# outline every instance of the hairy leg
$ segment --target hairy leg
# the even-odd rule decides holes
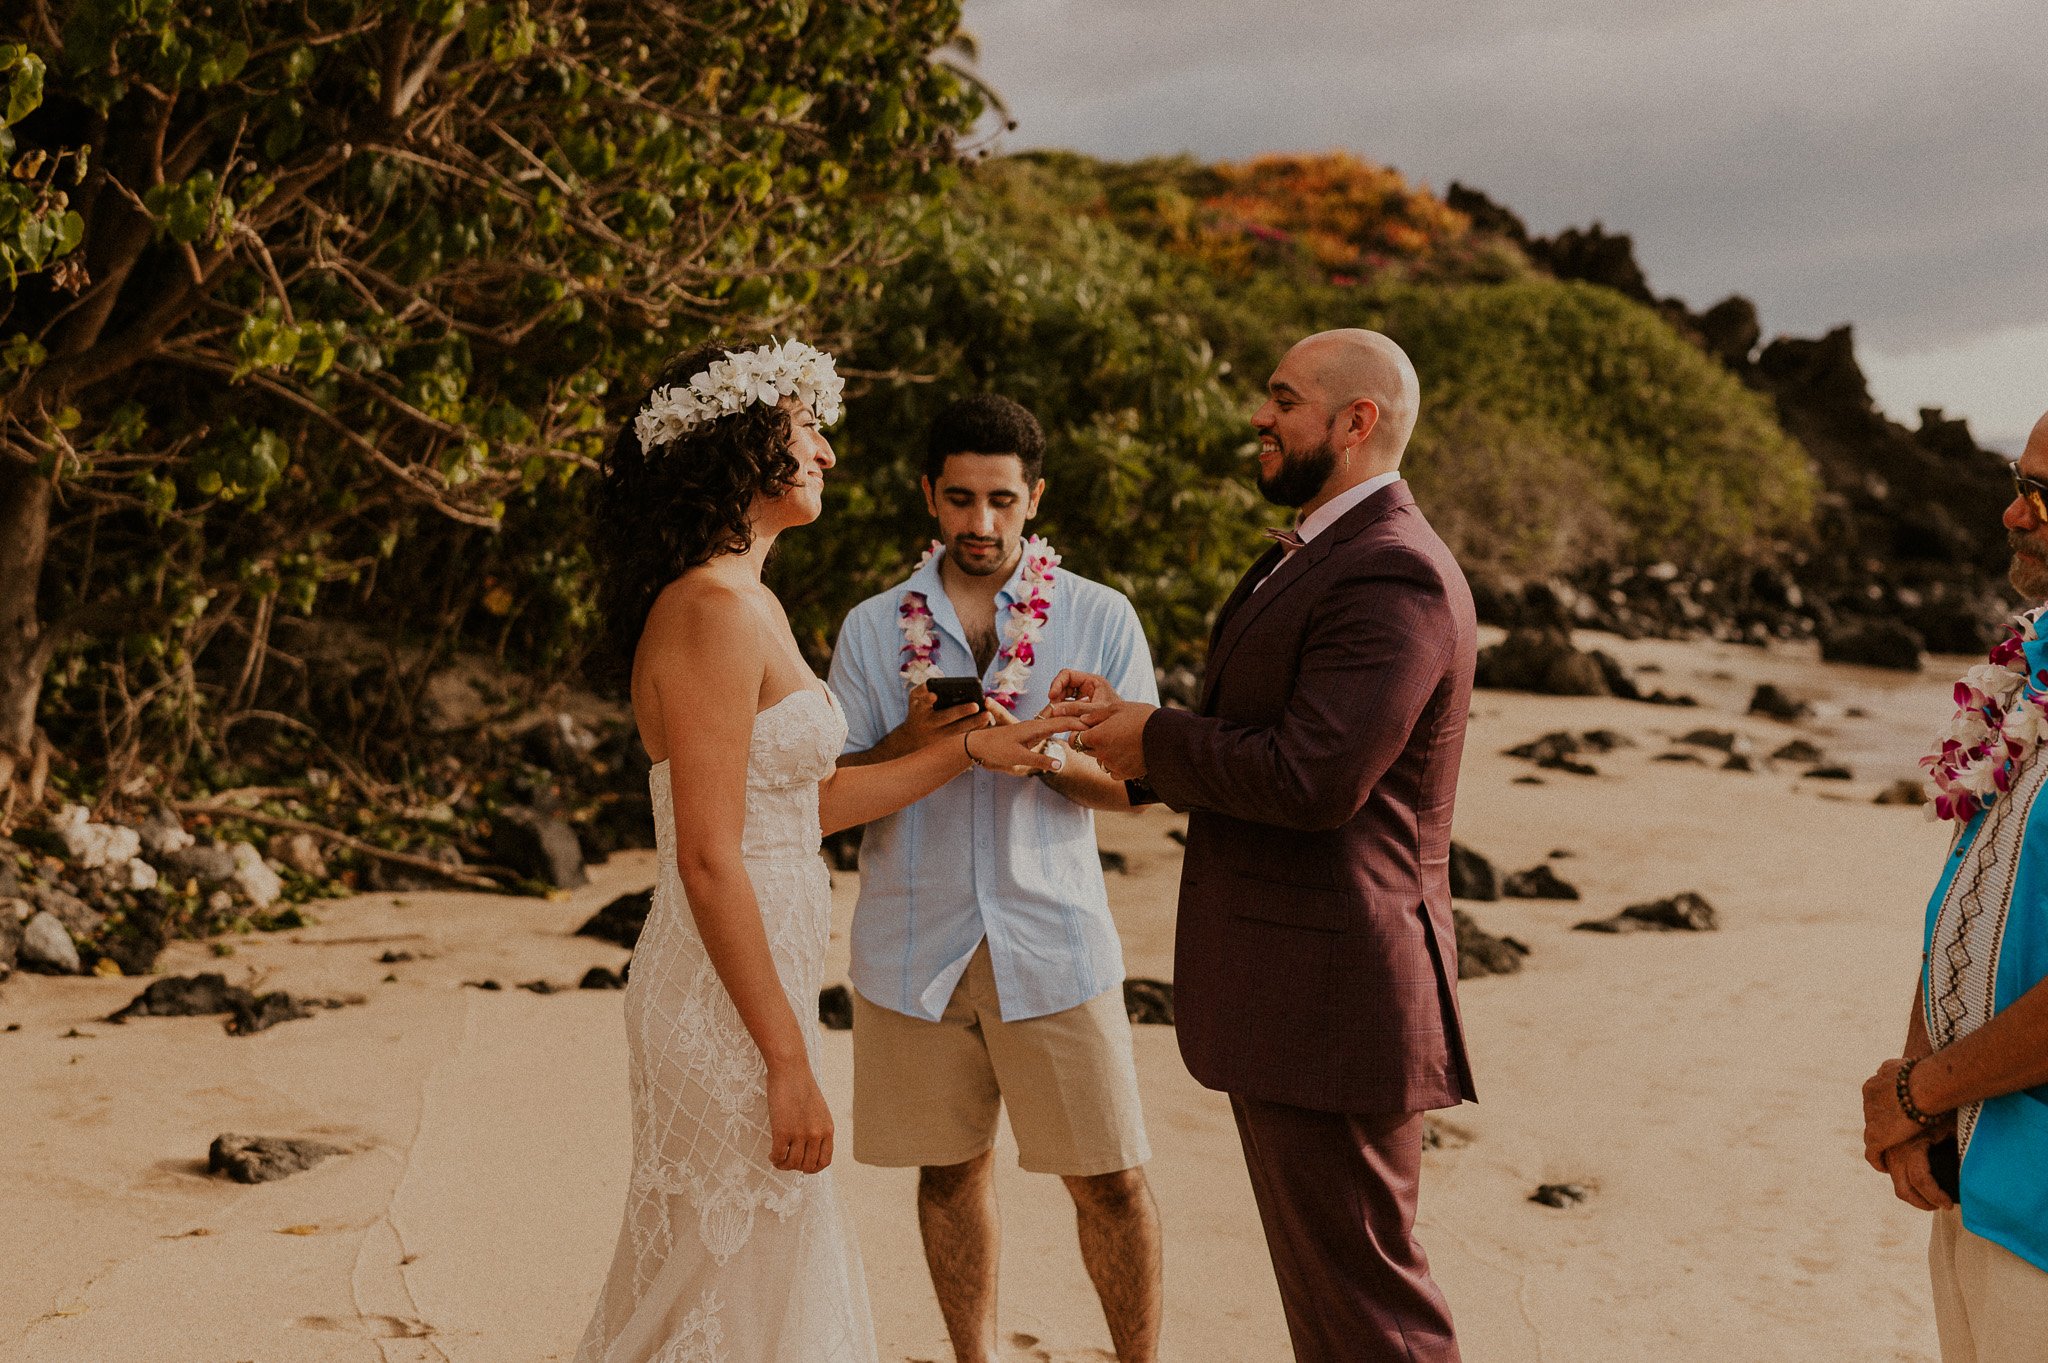
[[[994,1152],[990,1150],[959,1165],[922,1167],[918,1187],[918,1217],[926,1260],[957,1363],[997,1363],[996,1308],[1000,1224],[993,1177]]]
[[[1119,1363],[1156,1363],[1163,1310],[1161,1232],[1155,1202],[1142,1166],[1107,1174],[1063,1178],[1076,1206],[1078,1232],[1084,1264],[1101,1301]]]

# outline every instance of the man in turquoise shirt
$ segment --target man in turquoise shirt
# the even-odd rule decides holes
[[[921,1168],[917,1205],[928,1265],[958,1363],[996,1363],[997,1230],[992,1151],[999,1109],[1007,1105],[1022,1168],[1061,1176],[1076,1202],[1081,1246],[1121,1363],[1153,1363],[1161,1313],[1159,1224],[1142,1166],[1148,1156],[1121,988],[1123,966],[1097,852],[1093,810],[1129,808],[1124,785],[1077,753],[1059,773],[1029,780],[972,770],[908,809],[866,827],[851,948],[855,1007],[854,1157],[865,1164]],[[1061,568],[1051,546],[1023,534],[1042,497],[1043,433],[1017,403],[983,394],[951,404],[933,423],[923,486],[942,546],[905,581],[856,606],[842,626],[828,678],[850,724],[843,765],[885,760],[933,742],[962,742],[972,728],[1033,716],[1049,702],[1049,684],[1067,667],[1106,675],[1125,697],[1158,700],[1150,653],[1134,609],[1121,593]],[[979,678],[985,702],[936,708],[927,679]]]
[[[1959,830],[1928,906],[1923,967],[1903,1057],[1886,1062],[1864,1086],[1866,1158],[1892,1177],[1899,1198],[1936,1216],[1929,1252],[1936,1320],[1944,1363],[2048,1363],[2048,797],[2048,752],[2048,612],[2036,607],[2021,618],[2020,630],[1960,683],[1955,745],[1936,754],[1937,813]],[[2036,425],[2014,473],[2017,493],[2003,516],[2013,550],[2010,581],[2029,602],[2048,600],[2048,416]]]

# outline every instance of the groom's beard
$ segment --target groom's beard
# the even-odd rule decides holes
[[[1298,455],[1282,446],[1282,460],[1279,468],[1270,478],[1262,474],[1258,479],[1259,490],[1267,500],[1278,505],[1299,508],[1318,494],[1336,468],[1337,456],[1326,433],[1319,445]]]

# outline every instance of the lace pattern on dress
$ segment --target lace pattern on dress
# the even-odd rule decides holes
[[[634,1145],[625,1219],[614,1265],[578,1357],[580,1363],[875,1363],[874,1335],[857,1253],[838,1201],[831,1169],[807,1177],[772,1167],[765,1065],[708,958],[676,873],[671,769],[663,762],[649,774],[658,846],[657,884],[624,994]],[[845,740],[846,724],[830,694],[813,687],[758,713],[750,746],[742,849],[780,981],[799,1017],[814,1016],[830,922],[829,877],[819,851],[818,784],[832,769]]]

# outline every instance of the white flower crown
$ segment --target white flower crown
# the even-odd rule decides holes
[[[810,408],[821,425],[830,425],[840,417],[843,379],[837,375],[831,356],[801,341],[789,340],[738,352],[732,351],[689,379],[687,384],[657,388],[634,420],[634,431],[643,451],[650,451],[720,417],[739,412],[751,402],[772,405],[791,395]]]

